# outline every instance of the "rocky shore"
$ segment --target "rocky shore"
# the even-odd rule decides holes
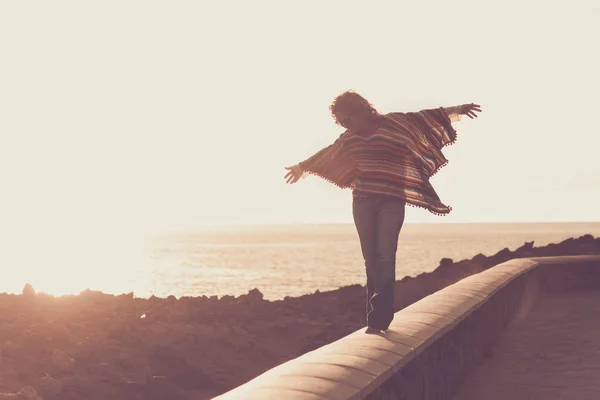
[[[358,284],[330,291],[276,301],[266,301],[256,288],[243,296],[162,298],[135,298],[132,294],[110,295],[87,290],[76,296],[55,297],[36,292],[27,285],[21,295],[0,294],[0,399],[72,400],[87,399],[150,399],[199,400],[211,398],[245,382],[279,364],[344,336],[364,326],[364,288]],[[400,309],[458,280],[513,258],[585,254],[600,254],[600,238],[585,236],[537,248],[530,242],[515,250],[504,249],[492,256],[477,255],[471,259],[455,262],[449,259],[442,259],[438,268],[432,272],[396,281],[396,310]]]

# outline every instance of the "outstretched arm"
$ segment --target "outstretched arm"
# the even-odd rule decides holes
[[[284,168],[288,171],[284,177],[287,183],[295,183],[302,177],[306,176],[307,168],[309,169],[321,160],[332,156],[331,152],[335,152],[341,145],[344,140],[348,135],[347,131],[339,136],[334,143],[322,149],[307,159],[295,165]]]
[[[305,168],[303,164],[310,163],[321,158],[326,155],[329,150],[333,147],[333,144],[322,149],[307,159],[295,165],[288,167],[284,167],[288,171],[284,178],[286,179],[286,183],[295,183],[301,178],[305,176]]]

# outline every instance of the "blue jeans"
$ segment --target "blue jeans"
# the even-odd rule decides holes
[[[399,199],[389,198],[353,198],[353,215],[360,242],[366,269],[367,281],[366,287],[367,291],[367,303],[366,307],[367,319],[367,325],[372,328],[384,330],[388,328],[393,319],[395,310],[394,299],[395,273],[396,256],[399,234],[404,221],[405,213],[405,202]]]

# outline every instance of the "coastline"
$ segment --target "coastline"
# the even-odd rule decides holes
[[[23,399],[163,399],[199,400],[211,398],[243,383],[281,363],[340,338],[364,326],[365,293],[363,285],[352,285],[335,290],[272,301],[264,300],[261,292],[255,289],[242,296],[136,298],[131,294],[114,295],[86,290],[79,294],[56,297],[31,291],[20,295],[0,293],[0,398]],[[513,258],[584,254],[600,254],[600,238],[586,235],[539,247],[528,241],[513,252],[506,248],[491,256],[478,255],[458,262],[444,258],[434,271],[396,281],[396,311],[401,309],[440,289],[461,279]]]

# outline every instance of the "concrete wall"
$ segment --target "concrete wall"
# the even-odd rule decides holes
[[[512,319],[524,317],[539,295],[545,292],[590,289],[600,289],[600,256],[569,256],[565,257],[525,258],[509,261],[455,283],[397,312],[390,328],[384,335],[366,335],[362,329],[344,338],[274,368],[243,385],[218,397],[219,400],[243,399],[338,400],[363,399],[447,399],[463,376],[475,367],[486,356],[486,352]]]

